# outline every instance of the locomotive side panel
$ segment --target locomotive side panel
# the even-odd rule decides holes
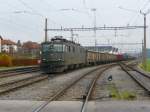
[[[66,52],[64,53],[65,61],[65,65],[69,67],[70,68],[75,68],[81,66],[83,66],[86,62],[86,52],[84,48],[80,46],[78,46],[71,44],[67,44],[66,47]]]

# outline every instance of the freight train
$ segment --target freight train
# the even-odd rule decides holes
[[[123,60],[123,57],[120,55],[118,56],[114,54],[97,52],[95,51],[91,51],[87,50],[79,44],[76,43],[65,39],[62,37],[54,37],[56,38],[52,38],[51,41],[47,42],[44,42],[40,45],[42,46],[41,53],[41,65],[40,63],[41,70],[47,73],[51,73],[60,72],[67,71],[65,70],[77,68],[90,65],[94,65],[107,63],[119,61]]]

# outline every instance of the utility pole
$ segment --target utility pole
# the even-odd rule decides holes
[[[73,40],[74,34],[72,28],[70,32],[71,32],[71,40],[73,43]]]
[[[117,37],[117,30],[115,28],[114,32],[115,30],[115,40]]]
[[[94,8],[90,10],[93,11],[94,15],[94,32],[95,44],[95,49],[96,51],[96,46],[97,42],[96,37],[96,8]]]
[[[48,24],[47,22],[47,18],[45,18],[45,42],[49,41],[48,40],[47,28]]]
[[[142,39],[142,63],[144,59],[144,56],[143,58],[144,55],[144,43]]]
[[[149,11],[145,13],[144,14],[141,10],[140,13],[141,14],[144,16],[144,40],[143,53],[143,65],[145,69],[147,69],[146,58],[147,60],[147,55],[146,42],[146,19],[147,13],[148,15],[150,11]]]
[[[146,13],[145,13],[140,10],[140,13],[141,14],[144,16],[144,40],[143,53],[143,65],[146,70],[147,66],[146,62],[147,56],[146,43],[146,26],[147,28],[146,23],[146,17],[148,13],[149,15],[150,11],[149,9]],[[137,13],[139,13],[139,12],[138,12],[134,10],[127,9],[120,7],[118,8],[125,10],[132,12],[130,11]]]

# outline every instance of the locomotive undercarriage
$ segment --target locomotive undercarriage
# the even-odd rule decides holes
[[[83,64],[74,64],[70,65],[56,64],[49,64],[47,63],[43,64],[45,63],[41,64],[41,68],[43,72],[44,71],[46,73],[56,73],[63,72],[67,70],[71,70],[84,67],[86,65],[82,63]]]

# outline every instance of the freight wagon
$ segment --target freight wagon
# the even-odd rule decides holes
[[[49,42],[44,42],[40,45],[42,45],[41,64],[40,63],[41,70],[48,73],[61,72],[65,71],[65,70],[77,68],[89,65],[94,65],[106,63],[114,62],[118,60],[118,58],[116,55],[107,53],[101,53],[99,52],[86,50],[85,48],[74,42],[66,40],[61,37],[56,37],[50,40],[52,41]]]

